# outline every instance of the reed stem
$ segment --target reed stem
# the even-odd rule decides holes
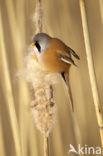
[[[48,137],[44,136],[44,156],[49,156],[49,146]]]
[[[37,0],[36,5],[35,11],[35,15],[34,19],[35,21],[36,33],[38,33],[42,32],[43,25],[42,22],[43,13],[42,10],[42,1],[41,0]]]
[[[42,5],[42,0],[37,0],[36,8],[35,12],[36,18],[35,19],[36,33],[38,33],[42,32],[43,27],[43,23],[42,18],[43,18]],[[48,141],[48,137],[44,135],[44,156],[49,156],[49,150]]]
[[[101,109],[99,97],[97,84],[96,77],[95,73],[93,60],[91,47],[90,42],[89,34],[88,29],[87,19],[86,15],[85,2],[84,0],[79,0],[81,15],[83,30],[84,39],[86,51],[87,59],[89,74],[90,80],[92,91],[94,103],[96,115],[97,116],[97,120],[99,128],[101,140],[102,148],[103,146],[103,120],[102,111]]]
[[[103,0],[99,0],[100,11],[101,19],[102,25],[103,23]]]

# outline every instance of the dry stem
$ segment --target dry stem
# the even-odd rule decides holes
[[[97,85],[95,73],[94,66],[93,62],[92,53],[90,42],[88,28],[87,20],[86,15],[85,5],[84,0],[79,0],[80,4],[81,15],[82,21],[83,30],[85,45],[87,57],[88,68],[89,72],[90,80],[92,91],[94,103],[96,114],[99,128],[100,132],[102,146],[103,148],[103,120],[102,111],[100,106],[100,102],[99,98]]]
[[[36,30],[37,33],[40,32],[38,33],[42,32],[42,5],[41,0],[38,0],[36,9],[37,15],[38,19],[37,17],[36,24],[36,28],[37,32]],[[44,156],[49,156],[48,143],[48,136],[44,135]]]
[[[44,136],[44,156],[49,156],[49,144],[48,137]]]
[[[38,33],[42,32],[42,26],[43,28],[42,21],[43,14],[42,9],[42,4],[41,0],[37,0],[36,5],[34,17],[34,21],[36,29],[36,32],[34,33]]]
[[[43,133],[44,137],[44,156],[49,156],[48,143],[48,138],[52,123],[52,118],[51,114],[53,115],[51,112],[50,114],[50,110],[52,112],[51,110],[53,110],[49,107],[52,107],[49,103],[51,103],[51,100],[52,98],[53,100],[52,93],[53,95],[52,91],[50,91],[51,95],[51,99],[48,100],[46,98],[46,95],[44,97],[43,93],[46,94],[48,95],[48,93],[45,93],[45,91],[47,90],[44,85],[44,89],[45,90],[43,91],[39,91],[43,88],[42,87],[41,85],[41,89],[38,89],[39,92],[42,92],[41,99],[43,99],[41,100],[46,99],[46,101],[42,106],[42,102],[36,102],[36,108],[37,106],[38,108],[38,110],[36,113],[34,108],[33,114],[35,111],[35,113],[37,116],[37,123],[40,123],[36,125],[38,126],[38,127],[41,132]],[[42,32],[42,24],[43,26],[42,21],[43,14],[42,9],[42,2],[41,0],[37,0],[34,19],[36,29],[36,33],[38,33]],[[44,105],[46,104],[45,103],[48,103],[48,104]],[[44,117],[41,116],[44,115]],[[39,110],[41,109],[42,111]],[[37,97],[39,97],[38,95]],[[39,108],[38,106],[40,106]]]
[[[100,11],[101,19],[102,25],[103,23],[103,0],[99,0]]]

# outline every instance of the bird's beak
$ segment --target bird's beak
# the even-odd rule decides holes
[[[30,46],[34,47],[36,45],[33,43],[31,43]]]

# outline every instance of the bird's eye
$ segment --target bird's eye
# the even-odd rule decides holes
[[[37,48],[39,52],[41,52],[41,48],[37,40],[35,43],[35,45]]]

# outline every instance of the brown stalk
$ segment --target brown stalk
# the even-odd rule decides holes
[[[101,109],[99,96],[97,84],[95,72],[93,59],[92,55],[92,51],[90,41],[88,28],[87,19],[85,5],[85,1],[83,0],[79,0],[80,6],[81,16],[82,20],[83,32],[85,44],[87,59],[89,74],[91,87],[93,96],[95,110],[97,118],[98,125],[100,133],[102,148],[103,146],[103,122],[102,109]]]

